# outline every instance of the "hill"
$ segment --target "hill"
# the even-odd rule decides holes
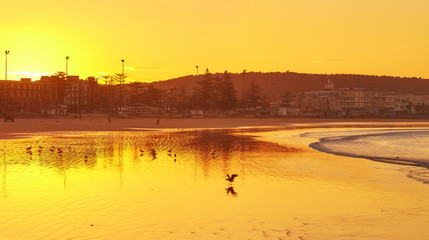
[[[363,88],[368,90],[389,91],[399,93],[410,93],[420,95],[429,94],[429,79],[385,76],[358,75],[350,74],[311,74],[288,72],[273,72],[269,73],[253,72],[249,72],[245,74],[245,87],[253,80],[260,87],[262,95],[265,95],[272,99],[280,96],[287,92],[312,91],[317,91],[324,90],[324,85],[327,79],[333,80],[335,90],[348,87],[357,88]],[[169,89],[173,88],[186,89],[190,92],[196,85],[196,81],[201,80],[204,75],[191,75],[152,83],[155,87],[163,89]],[[243,73],[231,73],[231,78],[240,97],[243,87]],[[217,73],[212,75],[222,77],[222,73]]]

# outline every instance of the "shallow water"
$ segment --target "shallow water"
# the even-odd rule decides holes
[[[429,129],[386,129],[382,130],[365,130],[341,132],[332,131],[323,133],[303,134],[303,136],[319,135],[321,137],[320,142],[310,145],[317,149],[329,152],[350,156],[364,157],[371,159],[381,159],[407,162],[411,164],[416,163],[424,164],[429,163],[429,149],[427,145],[429,142]]]
[[[49,136],[35,139],[3,141],[0,146],[2,157],[0,163],[1,188],[0,211],[0,239],[334,239],[400,239],[424,236],[427,231],[429,189],[407,179],[403,173],[381,163],[365,162],[346,162],[341,158],[332,159],[326,155],[303,147],[294,140],[307,141],[295,133],[278,131],[265,133],[269,137],[277,139],[272,141],[224,130],[210,131],[168,132],[127,132]],[[225,182],[226,174],[239,174],[233,183]],[[391,183],[398,187],[407,186],[406,190],[391,189]],[[402,232],[397,232],[397,226],[402,226]],[[362,224],[369,224],[365,230]]]

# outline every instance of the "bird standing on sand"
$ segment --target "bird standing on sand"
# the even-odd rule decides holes
[[[151,149],[151,154],[153,157],[153,159],[156,159],[157,154],[155,149]]]
[[[227,178],[224,180],[231,182],[233,182],[235,177],[239,177],[238,176],[237,174],[232,174],[231,177],[228,173],[227,175]]]

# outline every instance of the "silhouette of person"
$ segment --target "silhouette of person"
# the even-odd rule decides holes
[[[156,124],[159,125],[160,121],[160,119],[158,117]]]

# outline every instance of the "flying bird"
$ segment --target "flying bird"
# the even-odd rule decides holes
[[[227,178],[224,180],[231,182],[233,182],[235,177],[239,177],[238,176],[237,174],[232,174],[231,177],[228,173],[227,175]]]

